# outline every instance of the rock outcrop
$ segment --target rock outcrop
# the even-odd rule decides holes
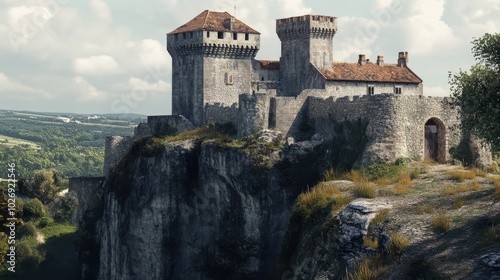
[[[99,267],[84,266],[86,271],[95,271],[99,279],[111,280],[117,279],[264,279],[269,276],[275,264],[287,226],[290,211],[298,194],[308,185],[312,185],[314,178],[318,179],[320,172],[317,165],[310,164],[303,166],[300,159],[295,163],[275,159],[271,167],[260,165],[252,155],[237,148],[229,148],[210,142],[188,140],[166,145],[154,145],[153,138],[134,145],[129,153],[111,174],[106,184],[102,210],[95,229],[97,256],[87,252],[87,259],[99,259]]]

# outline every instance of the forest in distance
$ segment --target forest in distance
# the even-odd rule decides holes
[[[135,127],[139,123],[145,121],[146,116],[131,114],[118,114],[94,115],[24,112],[0,110],[0,166],[7,168],[8,164],[15,163],[17,168],[17,178],[27,178],[36,170],[45,169],[52,169],[60,171],[67,177],[92,176],[102,176],[104,156],[105,137],[114,135],[125,136],[132,135]],[[4,172],[0,171],[0,178],[5,177]]]

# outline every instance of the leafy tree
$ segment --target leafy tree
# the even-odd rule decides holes
[[[54,216],[55,220],[62,223],[67,222],[71,222],[74,213],[75,213],[78,206],[78,199],[74,193],[75,192],[70,192],[65,196],[61,198],[61,203],[59,208]]]
[[[462,71],[455,74],[450,74],[449,81],[451,88],[453,103],[460,111],[462,115],[462,126],[491,144],[494,150],[500,151],[500,109],[500,34],[485,34],[483,37],[473,40],[472,52],[478,64],[471,67],[470,72]]]
[[[45,216],[45,209],[41,201],[36,198],[34,198],[27,202],[24,206],[24,217],[28,219],[37,219],[42,217]]]
[[[51,170],[38,170],[34,172],[32,177],[26,180],[23,180],[18,183],[19,187],[21,193],[30,197],[37,198],[45,204],[49,203],[56,197],[57,193],[58,187],[62,182],[62,176],[59,171]]]

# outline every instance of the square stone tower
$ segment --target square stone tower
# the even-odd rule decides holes
[[[331,16],[309,15],[300,16],[276,20],[276,32],[281,41],[280,75],[281,77],[281,94],[288,96],[298,96],[303,89],[321,88],[321,85],[316,85],[310,82],[313,73],[317,72],[314,68],[318,70],[325,68],[330,68],[333,61],[333,38],[337,30],[337,18]]]
[[[260,33],[250,27],[226,12],[215,12],[206,10],[190,21],[171,32],[167,34],[167,49],[172,57],[172,110],[174,115],[183,115],[197,126],[210,122],[219,122],[224,123],[232,119],[237,112],[238,97],[240,93],[251,92],[251,85],[252,61],[260,47]]]

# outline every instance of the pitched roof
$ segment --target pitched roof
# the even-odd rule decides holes
[[[406,83],[422,83],[422,80],[411,70],[407,67],[400,67],[395,64],[384,64],[382,67],[375,63],[368,62],[364,65],[356,63],[333,62],[332,68],[322,69],[321,72],[327,80],[340,81],[351,81],[374,82]]]
[[[260,60],[257,62],[259,62],[262,69],[271,70],[279,70],[280,68],[280,63],[279,61],[265,60]]]
[[[205,31],[231,32],[246,33],[260,34],[260,33],[239,20],[235,18],[234,26],[232,30],[230,28],[229,22],[233,16],[226,12],[217,12],[206,10],[200,14],[190,21],[169,33],[167,34],[174,34],[187,32],[204,30]]]

